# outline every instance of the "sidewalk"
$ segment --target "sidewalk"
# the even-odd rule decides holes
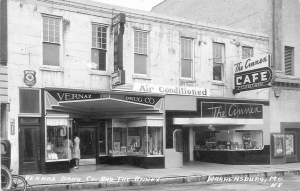
[[[211,163],[199,162],[198,161],[186,163],[183,168],[163,169],[146,169],[125,165],[109,166],[111,165],[98,165],[80,166],[79,169],[71,169],[71,173],[57,174],[48,174],[44,175],[40,174],[30,175],[24,175],[30,185],[32,186],[33,190],[39,191],[46,190],[44,191],[56,190],[54,191],[73,189],[94,189],[104,187],[113,187],[130,186],[145,185],[168,184],[192,182],[200,182],[213,181],[213,177],[219,177],[214,179],[214,181],[223,181],[231,179],[249,180],[245,177],[253,177],[259,180],[259,178],[264,179],[264,177],[292,175],[300,175],[300,163],[292,163],[281,165],[230,165]]]

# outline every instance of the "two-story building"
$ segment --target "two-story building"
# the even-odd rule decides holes
[[[248,33],[244,31],[221,26],[209,25],[191,20],[88,1],[81,2],[75,1],[8,0],[7,4],[8,52],[8,101],[11,110],[7,111],[8,137],[12,144],[12,167],[15,173],[24,174],[70,172],[70,154],[71,145],[67,139],[73,140],[73,132],[77,133],[80,139],[81,165],[105,163],[113,165],[118,164],[128,164],[148,168],[169,168],[182,166],[184,161],[198,160],[231,164],[270,164],[270,120],[269,89],[257,89],[235,93],[234,76],[237,70],[237,64],[253,55],[252,65],[260,61],[269,66],[271,61],[268,55],[269,37],[258,33]],[[267,78],[262,72],[237,79],[237,84],[248,86],[259,79]],[[119,77],[125,79],[125,85],[116,85]],[[221,156],[223,160],[215,161],[216,156]]]
[[[276,149],[277,138],[273,139],[273,143],[271,148],[271,164],[282,164],[292,162],[300,162],[300,123],[299,119],[300,113],[299,109],[300,105],[299,98],[300,71],[299,67],[300,57],[299,51],[300,47],[300,2],[296,0],[248,0],[244,1],[236,0],[221,1],[217,0],[194,0],[184,1],[166,0],[152,8],[152,12],[160,13],[171,16],[178,16],[193,20],[219,25],[224,25],[230,27],[243,29],[248,32],[261,32],[269,37],[269,52],[272,56],[272,69],[274,74],[271,91],[269,91],[270,109],[270,138],[278,136],[285,137],[281,144],[283,148],[277,150],[283,153],[276,157],[277,147]]]

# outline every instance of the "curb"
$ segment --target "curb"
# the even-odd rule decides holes
[[[294,170],[290,171],[282,171],[270,172],[250,173],[234,174],[212,175],[200,175],[186,176],[168,177],[164,177],[159,179],[149,178],[144,178],[140,181],[134,180],[134,179],[126,181],[119,181],[113,180],[115,181],[95,182],[79,182],[54,184],[40,185],[32,185],[32,191],[56,191],[73,190],[92,189],[96,189],[110,187],[119,187],[142,186],[153,186],[161,184],[178,184],[196,182],[201,182],[205,183],[207,182],[216,183],[225,182],[229,182],[229,180],[236,180],[241,179],[245,181],[249,180],[250,181],[256,178],[259,180],[266,177],[277,177],[293,175],[300,175],[300,170]],[[216,180],[218,181],[211,181]]]

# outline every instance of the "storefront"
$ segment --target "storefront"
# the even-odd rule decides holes
[[[73,133],[76,132],[80,140],[80,150],[81,154],[80,165],[105,163],[113,165],[118,164],[128,164],[145,168],[164,168],[164,151],[163,147],[164,121],[164,99],[162,95],[146,94],[143,95],[131,92],[114,92],[110,91],[104,92],[98,92],[56,89],[37,90],[27,89],[23,88],[20,92],[20,102],[24,104],[21,108],[28,106],[28,101],[37,102],[30,105],[36,113],[41,113],[41,117],[32,115],[24,116],[19,118],[20,138],[20,174],[45,173],[65,173],[70,172],[72,153],[72,140],[74,140]]]
[[[173,99],[180,99],[173,96],[166,96],[166,115],[167,121],[166,130],[167,136],[166,140],[168,149],[173,147],[177,152],[182,152],[182,164],[187,161],[198,161],[211,162],[225,164],[270,164],[270,132],[268,119],[269,111],[268,101],[262,100],[222,99],[224,98],[185,98],[185,108],[182,110],[180,105],[169,105]],[[182,140],[175,140],[176,133],[181,132]],[[174,144],[169,144],[174,141]]]

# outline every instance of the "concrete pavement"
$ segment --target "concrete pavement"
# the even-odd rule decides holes
[[[279,177],[287,175],[300,175],[300,163],[292,163],[281,165],[230,165],[211,163],[193,161],[185,164],[183,168],[161,169],[144,169],[127,165],[96,165],[80,166],[79,169],[71,169],[71,173],[57,174],[45,174],[24,175],[24,177],[32,187],[32,190],[44,191],[56,190],[54,191],[76,189],[80,190],[85,189],[93,189],[105,187],[114,187],[148,185],[167,184],[195,182],[206,182],[212,180],[212,177],[218,177],[217,181],[229,179],[227,178],[240,178],[240,180],[249,180],[245,177],[265,178],[263,177]]]

